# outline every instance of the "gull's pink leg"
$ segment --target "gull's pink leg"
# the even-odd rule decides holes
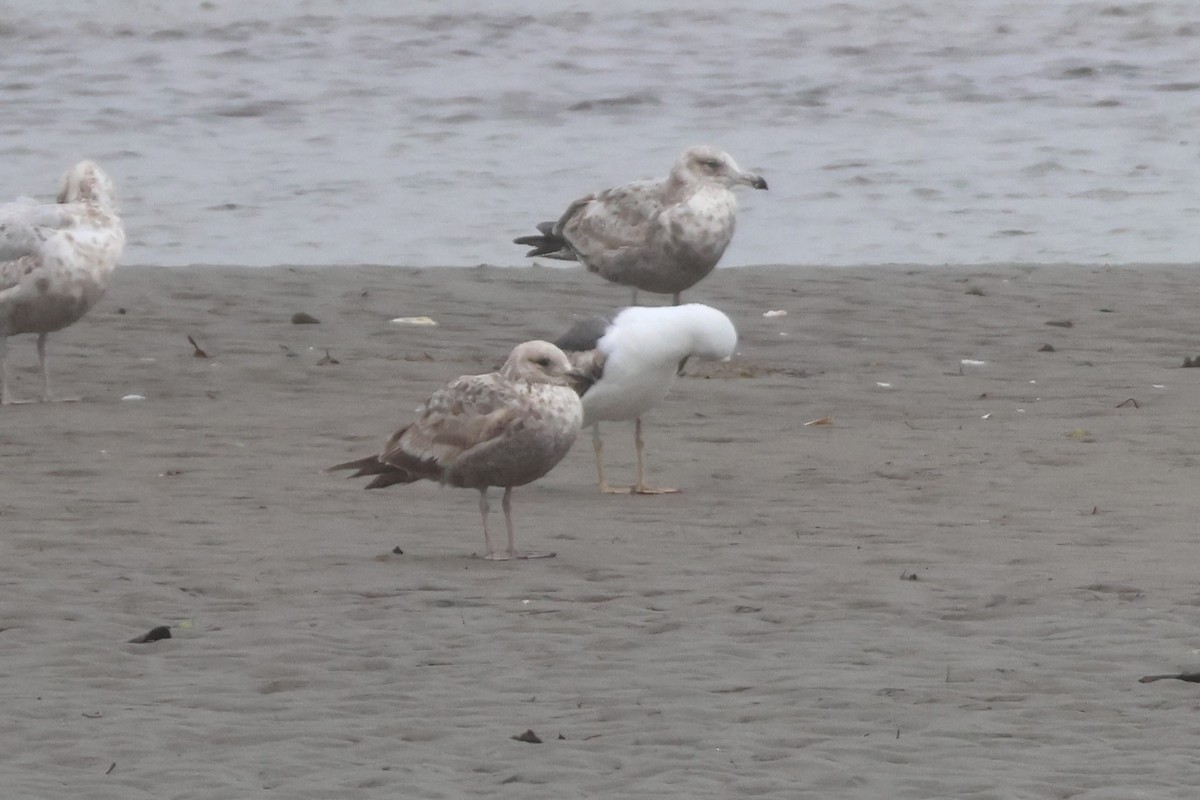
[[[11,395],[8,390],[7,371],[7,337],[0,337],[0,405],[25,404],[33,401],[20,400]]]
[[[482,519],[483,531],[485,541],[486,553],[485,558],[493,560],[497,559],[490,536],[488,524],[489,504],[487,493],[488,489],[485,487],[479,490],[480,494],[479,507]]]
[[[555,552],[538,552],[534,551],[522,552],[516,550],[515,541],[515,533],[511,513],[511,501],[512,487],[505,487],[502,503],[506,521],[508,537],[508,558],[518,559],[550,558],[556,556]]]
[[[600,436],[599,424],[595,423],[592,428],[592,440],[596,461],[599,488],[602,493],[629,493],[630,487],[611,487],[606,482],[603,459],[603,443]]]
[[[636,494],[659,494],[678,493],[680,489],[651,487],[644,483],[644,445],[641,432],[642,426],[640,416],[635,422],[635,444],[637,459],[637,481],[630,491]]]
[[[76,402],[80,398],[57,398],[53,397],[50,387],[50,381],[46,351],[47,333],[40,333],[37,339],[37,350],[42,376],[42,402]]]
[[[43,333],[37,337],[37,352],[42,375],[42,402],[51,402],[50,382],[46,354],[46,346],[47,334]]]
[[[0,405],[12,404],[14,400],[8,391],[7,372],[7,336],[0,336]]]

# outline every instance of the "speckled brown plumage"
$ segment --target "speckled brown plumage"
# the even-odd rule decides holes
[[[767,182],[756,174],[743,171],[728,154],[706,145],[687,149],[665,179],[643,180],[583,197],[573,202],[557,221],[538,224],[540,235],[520,237],[513,241],[533,247],[526,255],[577,261],[609,281],[633,287],[635,303],[637,289],[674,295],[675,304],[680,303],[680,294],[712,272],[733,237],[737,205],[732,189],[740,184],[766,190]]]
[[[79,320],[104,294],[124,246],[125,232],[117,210],[112,180],[92,161],[80,161],[64,176],[57,204],[40,204],[27,198],[0,206],[0,405],[15,402],[8,388],[6,365],[7,337],[27,333],[37,334],[37,347],[42,373],[42,401],[52,400],[45,347],[48,334],[62,329]]]
[[[583,416],[581,401],[571,382],[579,379],[562,351],[548,342],[532,341],[516,346],[498,373],[460,377],[434,393],[418,410],[418,418],[389,437],[381,453],[337,465],[330,470],[354,469],[354,476],[374,476],[366,489],[426,480],[479,491],[487,558],[494,559],[535,557],[540,554],[518,552],[515,546],[510,504],[512,489],[543,477],[567,454],[579,431]],[[487,488],[495,486],[505,488],[503,503],[508,533],[508,551],[502,555],[493,548],[488,526]]]

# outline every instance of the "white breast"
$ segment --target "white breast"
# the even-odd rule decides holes
[[[605,366],[603,378],[583,396],[584,422],[585,426],[601,420],[631,420],[641,416],[664,400],[674,380],[678,361],[647,362],[638,359],[639,354],[626,351],[609,358]]]
[[[736,215],[737,203],[735,193],[722,186],[703,186],[691,195],[685,205],[689,213],[701,218],[708,218],[715,221],[731,219]]]

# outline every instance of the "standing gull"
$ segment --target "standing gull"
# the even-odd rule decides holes
[[[38,356],[42,374],[42,401],[52,401],[46,351],[47,334],[63,329],[80,319],[104,294],[125,242],[124,228],[117,212],[113,182],[94,162],[85,160],[75,165],[65,174],[56,204],[41,204],[26,198],[0,206],[0,405],[17,402],[8,391],[6,355],[8,336],[36,332]]]
[[[584,412],[574,382],[586,379],[574,370],[562,350],[545,341],[530,341],[515,347],[498,373],[460,377],[434,393],[418,410],[418,419],[395,433],[388,440],[382,453],[334,466],[330,470],[355,469],[354,477],[366,475],[376,476],[365,488],[370,489],[425,479],[456,487],[478,489],[487,560],[552,557],[554,553],[521,552],[516,549],[511,511],[512,489],[543,477],[567,454],[580,429]],[[488,528],[488,488],[505,487],[502,502],[509,543],[506,553],[496,553]]]
[[[741,170],[730,155],[710,146],[694,146],[683,153],[666,178],[641,180],[580,198],[571,204],[557,222],[544,222],[536,226],[541,234],[517,238],[513,242],[533,247],[526,255],[577,261],[609,281],[633,287],[633,304],[639,290],[673,295],[675,306],[680,303],[680,293],[696,284],[713,270],[733,237],[738,203],[732,189],[741,184],[766,191],[768,183],[759,175]]]
[[[583,393],[583,426],[591,425],[599,485],[601,492],[646,494],[673,493],[679,490],[652,487],[645,484],[642,430],[642,416],[664,400],[683,362],[690,357],[727,360],[734,354],[738,333],[729,318],[717,309],[700,303],[668,307],[630,307],[623,310],[610,322],[600,318],[586,319],[578,323],[555,343],[564,349],[579,371],[591,377],[595,383]],[[605,479],[599,424],[603,420],[634,420],[637,479],[632,487],[610,487]]]

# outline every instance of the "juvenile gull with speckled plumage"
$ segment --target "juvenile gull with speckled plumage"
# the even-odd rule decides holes
[[[579,261],[589,270],[613,282],[633,287],[633,301],[636,305],[637,290],[673,295],[674,305],[680,304],[680,294],[712,272],[733,237],[736,220],[737,201],[732,188],[742,184],[766,191],[768,183],[759,175],[741,170],[730,155],[710,146],[695,146],[684,152],[666,178],[637,181],[575,200],[558,220],[537,225],[541,235],[520,237],[513,242],[533,247],[526,255]]]
[[[47,334],[63,329],[80,319],[103,296],[125,243],[125,232],[117,210],[112,180],[94,162],[84,160],[65,174],[56,204],[41,204],[26,198],[0,206],[0,405],[18,402],[9,394],[6,365],[7,337],[25,333],[37,333],[37,349],[42,376],[42,401],[52,400],[46,351]]]
[[[587,380],[575,371],[562,350],[547,342],[533,340],[515,347],[498,373],[460,377],[434,393],[418,410],[418,419],[390,436],[382,453],[337,465],[330,470],[355,469],[354,476],[376,476],[365,488],[372,489],[424,479],[437,481],[446,486],[478,489],[487,560],[551,557],[555,554],[517,551],[511,514],[511,490],[541,478],[562,460],[576,439],[584,416],[575,381]],[[507,552],[496,553],[488,527],[488,488],[493,486],[504,487],[502,504],[508,533]]]

